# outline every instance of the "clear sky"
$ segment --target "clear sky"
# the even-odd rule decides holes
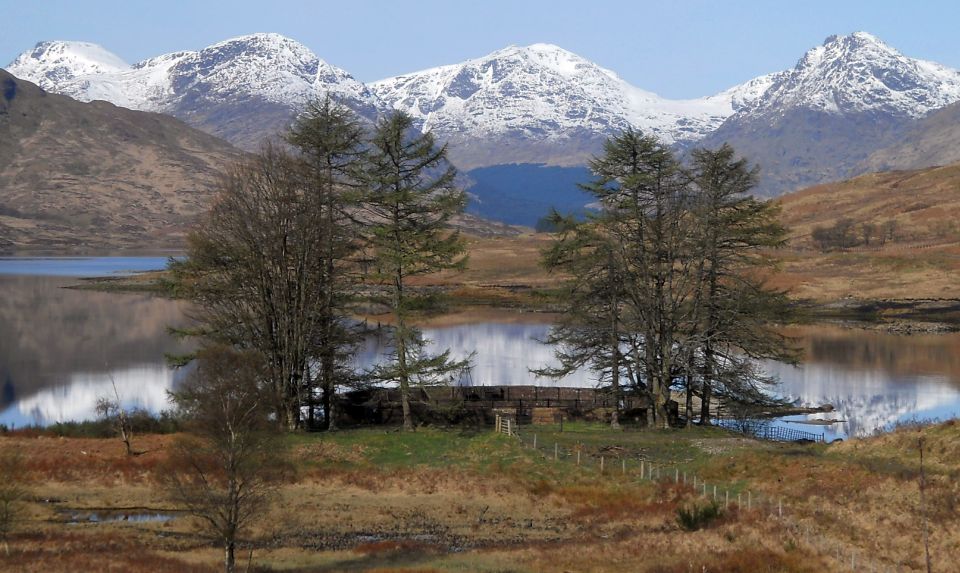
[[[791,67],[807,49],[822,43],[826,36],[868,30],[908,56],[933,60],[960,69],[960,3],[956,0],[921,1],[856,0],[661,0],[657,1],[569,0],[365,0],[314,1],[298,0],[235,0],[219,2],[200,0],[73,0],[0,0],[0,65],[5,65],[40,40],[83,40],[98,43],[131,63],[167,52],[201,48],[224,39],[253,32],[277,32],[304,43],[320,57],[364,82],[481,56],[510,44],[553,43],[613,70],[634,85],[675,99],[712,94],[759,75]]]

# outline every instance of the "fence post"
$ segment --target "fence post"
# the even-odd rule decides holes
[[[512,436],[513,434],[511,426],[511,422],[513,422],[509,419],[506,420],[507,426],[507,434],[508,436]]]
[[[645,479],[645,461],[641,458],[640,465],[640,469],[641,479]]]
[[[715,484],[713,487],[713,501],[715,502],[717,499],[717,487]]]
[[[535,433],[533,437],[533,449],[535,449],[536,451],[537,445],[537,434]]]
[[[725,490],[725,508],[729,508],[729,490]]]
[[[580,466],[581,460],[581,453],[579,449],[577,451],[577,466]]]
[[[604,456],[601,456],[600,465],[600,473],[603,474],[604,472],[604,463],[605,459]]]
[[[679,469],[675,469],[675,483],[679,483]]]
[[[621,460],[622,462],[622,475],[626,475],[626,460],[625,458]]]

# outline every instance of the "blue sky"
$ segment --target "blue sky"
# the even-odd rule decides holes
[[[960,3],[953,1],[828,1],[698,0],[648,1],[432,0],[383,1],[341,0],[337,2],[270,0],[203,1],[0,0],[0,66],[41,40],[68,39],[96,42],[130,62],[172,51],[198,49],[222,39],[254,32],[278,32],[304,43],[325,60],[366,81],[477,57],[511,44],[554,43],[613,70],[636,86],[673,98],[694,97],[711,94],[761,74],[792,67],[804,51],[823,42],[827,36],[862,30],[871,32],[905,54],[960,68]]]

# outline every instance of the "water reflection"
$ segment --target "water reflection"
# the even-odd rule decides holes
[[[114,398],[114,387],[121,398],[122,406],[127,409],[139,409],[156,412],[169,408],[167,391],[173,390],[179,374],[162,364],[149,364],[121,370],[112,370],[108,372],[73,373],[60,385],[43,389],[16,402],[15,407],[5,412],[0,419],[4,424],[20,426],[27,424],[46,425],[60,421],[92,419],[96,417],[95,405],[100,397]]]
[[[540,368],[554,363],[552,348],[538,341],[547,337],[550,326],[542,321],[547,317],[532,315],[523,317],[532,322],[490,322],[490,313],[486,313],[485,322],[423,327],[424,338],[430,341],[428,348],[431,352],[449,348],[453,359],[464,359],[476,350],[473,360],[473,368],[461,383],[469,385],[526,385],[535,384],[545,386],[590,387],[597,383],[589,371],[577,372],[561,379],[537,378],[529,372],[530,368]],[[370,337],[362,348],[357,360],[358,367],[366,367],[386,359],[390,349],[382,338]],[[502,316],[516,321],[516,313],[509,317]]]
[[[92,277],[107,276],[119,276],[166,268],[168,258],[156,256],[144,257],[121,257],[0,257],[0,275]]]
[[[788,329],[787,333],[794,337],[805,352],[805,363],[797,368],[774,362],[764,363],[766,370],[780,378],[779,393],[808,405],[832,404],[836,408],[834,412],[787,418],[793,422],[808,422],[820,420],[842,420],[837,423],[824,426],[791,425],[793,427],[824,434],[828,440],[853,436],[864,436],[908,421],[944,419],[960,416],[960,334],[903,336],[824,325]]]
[[[182,353],[187,349],[168,334],[167,327],[184,324],[185,304],[140,294],[120,294],[63,289],[72,280],[53,277],[0,276],[0,379],[3,383],[1,423],[9,425],[38,424],[44,425],[60,421],[92,418],[97,397],[113,395],[112,378],[124,404],[158,411],[165,406],[165,392],[175,384],[175,373],[165,364],[165,353]]]
[[[74,280],[61,277],[3,275],[4,260],[0,263],[0,423],[18,425],[93,418],[96,398],[112,395],[114,382],[125,406],[157,411],[166,407],[166,391],[177,384],[177,375],[165,364],[165,353],[180,353],[188,350],[168,334],[167,327],[184,324],[185,303],[142,295],[82,291],[61,288]],[[805,364],[798,368],[771,362],[764,366],[781,380],[780,393],[809,405],[834,404],[836,412],[796,417],[783,423],[832,438],[863,435],[912,419],[942,419],[960,416],[960,334],[905,336],[819,325],[794,328],[787,331],[806,353]],[[552,316],[502,311],[475,311],[445,316],[424,325],[424,333],[434,348],[450,348],[454,358],[463,358],[476,351],[473,371],[462,383],[480,385],[592,386],[595,380],[590,372],[579,372],[559,380],[533,378],[528,370],[553,363],[552,349],[538,342],[547,335]],[[360,368],[381,360],[389,351],[382,338],[370,337],[356,359]],[[844,422],[823,426],[797,425],[796,423],[838,418]],[[115,265],[129,267],[129,260],[120,260]]]

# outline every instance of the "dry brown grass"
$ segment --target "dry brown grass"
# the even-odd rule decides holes
[[[687,533],[677,524],[677,508],[700,502],[690,486],[566,472],[566,466],[546,465],[516,453],[516,463],[491,472],[459,467],[370,467],[364,460],[372,454],[364,447],[339,445],[329,440],[303,443],[292,450],[302,468],[295,481],[284,486],[275,506],[248,535],[255,544],[253,564],[260,571],[691,571],[770,571],[803,573],[836,569],[831,553],[796,532],[812,530],[814,537],[882,565],[904,564],[907,571],[921,566],[916,447],[918,434],[926,441],[931,549],[938,570],[945,570],[960,547],[960,496],[958,490],[960,426],[950,423],[922,429],[910,428],[875,438],[823,447],[780,446],[737,442],[737,447],[710,447],[710,438],[696,438],[704,450],[714,451],[697,471],[702,477],[771,499],[783,498],[785,520],[772,517],[770,505],[742,511],[733,506],[707,528]],[[164,507],[165,499],[153,488],[150,470],[125,457],[117,440],[17,438],[0,441],[30,449],[32,491],[37,499],[56,498],[60,503],[32,503],[29,518],[13,540],[13,553],[0,570],[51,571],[216,571],[220,556],[213,543],[195,536],[191,520],[180,517],[166,524],[117,523],[69,526],[55,508]],[[142,436],[160,461],[170,436]],[[62,457],[65,469],[54,468]]]

